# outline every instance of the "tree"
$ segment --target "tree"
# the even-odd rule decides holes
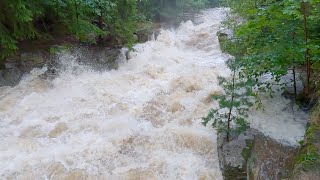
[[[246,120],[248,116],[248,112],[255,103],[257,97],[253,90],[254,81],[249,78],[245,78],[241,73],[239,64],[236,59],[230,59],[227,63],[228,67],[232,70],[232,75],[230,79],[222,77],[218,77],[219,81],[219,85],[224,88],[224,94],[218,95],[213,96],[213,99],[218,101],[219,107],[217,108],[211,109],[207,116],[202,119],[202,124],[206,126],[212,120],[212,126],[217,129],[218,133],[226,133],[226,141],[229,142],[231,134],[239,134],[243,132],[248,128],[248,124]]]
[[[243,52],[240,58],[242,69],[249,77],[256,78],[257,82],[259,77],[265,74],[271,74],[276,82],[280,82],[280,78],[288,73],[289,68],[293,70],[294,85],[296,77],[295,73],[296,67],[304,64],[306,67],[306,82],[305,80],[306,96],[310,90],[311,65],[317,58],[319,53],[317,44],[319,41],[319,16],[319,0],[302,0],[304,1],[288,0],[279,1],[273,0],[254,0],[249,1],[241,0],[224,0],[231,8],[234,14],[240,15],[243,19],[236,27],[232,27],[235,33],[235,38],[239,39]],[[261,90],[266,89],[271,89],[272,85],[268,82],[267,84],[259,82],[259,86]]]
[[[180,20],[184,12],[196,12],[201,9],[207,7],[205,6],[209,4],[208,0],[140,0],[138,4],[139,9],[146,15],[148,20],[149,19],[154,20],[160,22],[158,21]]]
[[[46,0],[0,0],[0,61],[3,61],[7,57],[15,54],[18,48],[17,43],[23,40],[30,39],[40,39],[44,37],[43,35],[49,36],[53,34],[53,30],[57,26],[62,27],[64,35],[73,35],[81,42],[92,43],[96,43],[96,39],[101,44],[107,41],[110,46],[115,46],[124,45],[131,48],[135,42],[134,32],[135,32],[139,21],[143,21],[146,19],[153,20],[168,15],[169,19],[179,15],[186,10],[203,8],[208,0],[138,0]]]
[[[17,49],[17,41],[24,39],[28,39],[36,37],[39,34],[33,25],[33,20],[39,17],[42,16],[43,10],[40,3],[34,0],[26,2],[27,1],[19,0],[14,1],[8,0],[0,1],[0,60],[4,59],[4,58],[14,54]]]
[[[132,47],[133,41],[133,34],[136,24],[136,0],[50,0],[31,0],[27,1],[19,0],[4,0],[0,2],[0,60],[2,60],[16,52],[18,48],[17,43],[22,40],[40,38],[42,37],[42,33],[50,33],[47,27],[48,23],[54,26],[61,23],[68,31],[74,35],[81,41],[94,43],[94,39],[90,38],[93,36],[99,36],[101,41],[103,35],[104,36],[110,35],[122,40],[118,43],[126,44]],[[40,27],[44,27],[46,32],[43,32]],[[97,19],[98,23],[94,23]],[[41,21],[41,26],[38,25]]]

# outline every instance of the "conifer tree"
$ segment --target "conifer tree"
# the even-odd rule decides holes
[[[218,77],[219,85],[223,87],[225,94],[213,96],[213,99],[217,101],[220,107],[211,109],[207,116],[202,119],[203,126],[209,123],[215,128],[217,129],[218,133],[226,133],[226,141],[229,142],[232,134],[238,135],[243,132],[248,128],[248,124],[247,119],[249,111],[256,101],[256,94],[253,90],[254,82],[249,78],[245,78],[241,73],[239,64],[236,59],[231,59],[227,61],[227,64],[230,69],[232,73],[231,78]]]

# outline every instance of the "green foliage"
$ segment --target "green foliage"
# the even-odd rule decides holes
[[[319,46],[320,40],[320,0],[228,0],[224,0],[225,5],[230,7],[233,15],[232,19],[226,21],[225,25],[234,32],[234,36],[229,38],[223,43],[222,48],[238,58],[242,72],[250,78],[256,79],[260,91],[273,88],[269,82],[260,82],[259,79],[262,75],[269,74],[273,77],[276,82],[280,82],[280,78],[288,73],[288,70],[293,70],[294,79],[296,67],[304,66],[305,73],[304,82],[305,88],[304,95],[308,95],[312,88],[317,88],[319,77],[319,70],[320,50]],[[318,108],[314,109],[314,122],[308,129],[305,136],[305,141],[300,142],[301,148],[295,164],[295,170],[307,170],[320,167],[320,160],[319,149],[316,144],[318,141],[315,134],[319,132],[318,116]],[[311,85],[312,77],[315,83]]]
[[[174,19],[179,20],[183,14],[183,13],[190,12],[195,12],[205,7],[209,4],[208,0],[143,0],[139,1],[139,10],[145,14],[148,20],[165,21],[172,20]]]
[[[207,116],[202,118],[203,125],[207,125],[208,123],[212,121],[212,126],[217,129],[218,133],[227,133],[227,141],[229,141],[230,134],[234,132],[234,133],[239,134],[244,131],[248,128],[248,124],[246,120],[248,116],[248,112],[253,105],[255,104],[256,100],[256,95],[253,90],[254,82],[249,78],[244,77],[239,68],[240,67],[236,59],[231,59],[226,63],[232,72],[232,77],[229,79],[223,77],[219,77],[219,85],[224,88],[224,94],[215,96],[212,98],[219,103],[219,107],[215,109],[211,109]]]
[[[59,46],[54,46],[49,49],[49,52],[53,55],[64,53],[68,52],[70,50],[71,46],[66,44],[67,45]]]
[[[135,42],[134,41],[133,34],[136,30],[137,25],[137,21],[139,18],[137,14],[136,4],[136,0],[117,0],[117,5],[116,14],[113,22],[115,26],[114,27],[114,32],[113,30],[114,35],[118,35],[122,43],[127,45],[130,49],[132,47]]]
[[[0,60],[4,59],[4,58],[13,54],[17,49],[17,41],[22,39],[26,39],[33,38],[37,35],[37,32],[33,25],[33,20],[38,17],[42,15],[42,10],[38,1],[32,0],[28,2],[21,0],[17,0],[13,1],[9,0],[2,0],[0,3]]]
[[[296,0],[284,0],[280,1],[274,0],[224,0],[224,3],[229,6],[234,14],[242,18],[239,23],[239,18],[232,23],[228,23],[228,27],[234,31],[234,37],[237,41],[231,40],[231,42],[236,42],[239,50],[241,65],[242,69],[249,77],[257,79],[261,76],[270,73],[276,82],[279,82],[281,77],[289,72],[287,71],[297,66],[306,65],[307,74],[306,87],[310,85],[311,64],[319,60],[319,32],[320,27],[319,22],[320,17],[319,15],[320,5],[319,0],[306,0],[302,1]],[[271,90],[271,85],[262,83],[261,85]]]
[[[241,154],[243,158],[247,161],[248,161],[251,156],[254,145],[254,141],[252,140],[246,140],[246,147],[242,150]]]
[[[137,5],[135,0],[112,0],[108,1],[102,0],[86,0],[86,4],[90,7],[92,14],[96,17],[97,25],[103,32],[101,35],[105,37],[111,37],[116,40],[116,44],[124,44],[132,48],[134,42],[133,33],[135,32],[138,20],[139,20],[137,12]]]
[[[2,0],[0,3],[0,61],[13,54],[18,50],[17,44],[20,40],[41,38],[46,37],[55,31],[55,27],[62,27],[66,30],[65,34],[73,34],[79,41],[89,43],[96,43],[96,39],[100,43],[107,42],[113,45],[125,45],[131,49],[135,41],[134,33],[140,21],[155,20],[160,18],[169,19],[176,17],[180,17],[184,12],[198,10],[205,7],[207,0],[121,0],[30,0],[26,1],[20,0]]]
[[[134,40],[133,34],[136,29],[137,23],[141,18],[137,11],[137,0],[31,0],[27,1],[19,0],[4,0],[0,2],[0,60],[14,54],[18,48],[17,44],[20,40],[41,38],[44,33],[51,33],[58,24],[64,26],[68,33],[72,34],[82,42],[95,43],[97,35],[101,39],[105,38],[106,40],[110,41],[114,44],[121,45],[133,46]]]

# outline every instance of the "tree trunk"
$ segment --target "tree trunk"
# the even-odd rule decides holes
[[[100,14],[98,18],[98,25],[99,29],[103,30],[103,17],[102,8],[103,7],[99,6],[100,12]],[[103,42],[102,37],[101,33],[98,37],[98,44],[102,44],[102,40]]]
[[[76,14],[76,23],[77,27],[76,32],[77,37],[79,38],[79,28],[80,30],[79,21],[79,16],[78,3],[77,4],[76,0],[73,0],[75,10]]]
[[[305,54],[306,70],[307,76],[305,90],[305,94],[308,95],[309,95],[310,91],[310,86],[311,68],[310,55],[309,51],[310,51],[308,47],[307,48],[308,42],[308,34],[307,17],[307,6],[306,2],[302,2],[303,19],[304,37],[306,47]]]
[[[230,130],[231,116],[233,107],[234,97],[235,81],[235,77],[236,71],[234,68],[233,72],[232,81],[232,91],[231,100],[231,104],[229,108],[229,110],[227,122],[227,142],[231,141],[230,140]]]
[[[297,97],[297,93],[296,80],[296,74],[295,67],[294,65],[292,70],[293,72],[293,76],[294,90],[294,98],[296,102]]]
[[[292,71],[293,75],[293,79],[294,93],[294,99],[296,102],[297,98],[297,94],[296,79],[296,71],[295,62],[295,58],[293,61],[294,64],[292,69],[293,73]],[[293,37],[292,35],[293,43],[294,45],[295,35],[296,35],[294,31],[293,33]]]
[[[56,2],[55,5],[55,9],[56,17],[58,20],[59,16],[59,4],[58,0],[54,1]]]

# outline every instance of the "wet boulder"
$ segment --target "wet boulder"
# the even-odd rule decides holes
[[[243,179],[266,180],[278,180],[290,177],[289,176],[292,171],[292,162],[294,162],[294,159],[297,152],[297,147],[288,146],[280,143],[262,134],[256,130],[252,129],[248,129],[246,132],[235,138],[231,141],[223,144],[219,149],[219,155],[220,163],[223,173],[225,180]]]
[[[41,50],[35,50],[37,51],[29,52],[23,52],[15,56],[7,58],[4,63],[5,67],[5,69],[1,69],[0,72],[0,86],[13,86],[17,84],[20,80],[23,75],[31,71],[35,67],[39,68],[46,64],[49,54],[48,52]]]

